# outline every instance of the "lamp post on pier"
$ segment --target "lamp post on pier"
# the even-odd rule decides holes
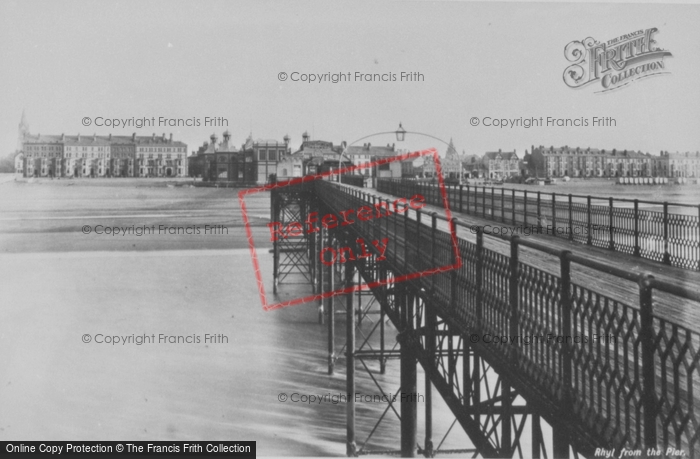
[[[381,135],[394,134],[396,137],[397,142],[402,142],[405,140],[406,134],[418,135],[430,138],[439,141],[450,148],[450,144],[441,138],[425,133],[414,131],[406,131],[403,127],[400,121],[399,127],[394,131],[390,131],[380,132],[364,136],[356,140],[349,144],[343,142],[342,146],[343,148],[339,156],[338,171],[342,170],[342,166],[343,156],[346,156],[347,159],[351,161],[346,154],[348,148],[361,141],[373,137]],[[460,171],[458,174],[459,184],[462,184],[462,168],[460,163]],[[341,179],[339,173],[338,175],[338,183]]]

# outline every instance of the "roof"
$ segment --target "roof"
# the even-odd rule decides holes
[[[61,137],[63,136],[57,135],[44,135],[36,134],[38,135],[25,134],[24,139],[24,143],[62,143]]]
[[[163,136],[99,136],[95,134],[91,135],[43,135],[39,134],[35,135],[27,134],[24,138],[24,143],[50,143],[63,144],[73,146],[77,145],[92,146],[100,145],[104,146],[114,144],[164,145],[182,147],[188,147],[185,143],[178,141],[172,141],[168,138]]]
[[[465,163],[470,164],[475,164],[481,162],[481,157],[475,154],[471,154],[473,155],[466,155],[462,157],[462,163],[465,164]]]
[[[286,148],[286,143],[282,141],[283,142],[273,139],[259,139],[253,140],[252,135],[249,135],[246,139],[245,143],[242,145],[242,149],[245,150],[251,149],[260,146],[276,146],[274,147],[285,146]]]
[[[483,155],[485,160],[497,160],[499,155],[501,158],[501,160],[516,160],[518,159],[517,155],[515,151],[511,152],[504,152],[498,151],[500,152],[487,152]]]
[[[285,145],[285,143],[274,139],[257,139],[254,141],[254,145],[275,145],[273,146]]]
[[[294,154],[300,153],[307,157],[329,155],[338,155],[344,150],[339,146],[334,146],[331,142],[316,140],[312,141],[307,141],[303,142],[299,150]]]
[[[227,130],[224,134],[224,140],[217,145],[216,150],[217,153],[229,153],[238,152],[239,150],[234,146],[232,142],[230,142],[230,137],[227,133]]]
[[[391,157],[396,156],[397,153],[393,146],[372,146],[368,144],[361,146],[350,146],[346,148],[345,153],[346,156],[359,156],[382,157]]]
[[[458,157],[459,155],[456,150],[454,146],[452,138],[451,137],[446,154],[446,158],[451,158]]]
[[[315,166],[322,165],[324,162],[324,158],[320,157],[315,157],[310,160],[308,164],[311,165],[317,165]]]
[[[688,152],[684,153],[668,153],[667,157],[670,159],[700,159],[700,152]]]
[[[533,152],[539,149],[543,155],[600,155],[611,156],[642,157],[647,157],[652,156],[648,153],[642,153],[641,151],[637,151],[621,149],[607,149],[572,147],[565,146],[556,148],[552,146],[548,147],[541,146],[538,148],[533,148]]]

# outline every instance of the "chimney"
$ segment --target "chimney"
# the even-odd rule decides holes
[[[112,139],[112,135],[110,132],[108,139],[110,142]]]
[[[170,132],[169,138],[169,142],[172,143],[173,134],[171,133]]]
[[[152,141],[155,141],[156,138],[156,134],[154,132],[152,135]]]
[[[80,132],[77,136],[77,142],[80,142],[81,138]]]
[[[162,139],[164,142],[166,138],[166,134],[164,132],[162,135]]]
[[[135,137],[136,133],[132,133],[132,142],[135,142]]]
[[[97,141],[96,140],[96,133],[94,133],[93,138],[93,142]]]
[[[61,136],[61,141],[64,141],[65,140],[65,136],[64,132]]]

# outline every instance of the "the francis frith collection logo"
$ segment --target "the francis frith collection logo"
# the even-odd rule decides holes
[[[565,57],[571,64],[565,70],[563,76],[564,81],[570,88],[579,88],[598,82],[602,88],[598,92],[606,92],[619,89],[628,85],[633,82],[647,77],[669,73],[666,68],[665,57],[672,57],[671,53],[658,47],[654,37],[658,31],[657,27],[644,30],[638,30],[604,42],[600,42],[590,37],[580,41],[571,41],[565,48]]]

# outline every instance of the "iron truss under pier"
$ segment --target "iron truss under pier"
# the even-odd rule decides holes
[[[582,256],[515,236],[507,238],[511,252],[506,255],[486,246],[497,237],[478,230],[475,243],[459,236],[466,233],[463,223],[411,208],[408,199],[396,206],[361,189],[320,180],[272,189],[272,218],[280,223],[299,222],[303,230],[275,242],[275,288],[293,277],[313,285],[315,293],[339,291],[321,301],[319,319],[328,323],[328,369],[331,373],[344,352],[347,376],[347,455],[370,454],[356,430],[355,381],[356,369],[383,373],[389,360],[400,360],[400,394],[416,394],[418,363],[425,373],[425,438],[419,443],[417,436],[417,402],[406,396],[386,408],[401,417],[400,450],[384,451],[410,457],[419,453],[429,458],[443,451],[433,443],[433,386],[473,444],[458,452],[485,457],[594,457],[597,448],[641,450],[644,456],[649,448],[682,450],[689,458],[700,458],[700,338],[696,324],[657,315],[655,307],[659,297],[700,307],[700,294],[678,285],[591,261]],[[374,209],[381,218],[356,219],[350,224],[309,232],[305,223],[312,216],[334,214],[364,206]],[[636,286],[636,295],[623,300],[606,290],[611,283],[578,285],[576,272],[583,267],[599,271],[600,276]],[[523,246],[552,258],[551,266],[534,266],[519,260]],[[386,346],[384,329],[387,318],[398,332],[398,348]],[[336,315],[346,319],[345,345],[339,350],[336,341]],[[613,336],[610,341],[545,339],[549,336]],[[485,342],[483,336],[519,337],[508,343]],[[370,346],[370,334],[378,334],[379,346]]]

